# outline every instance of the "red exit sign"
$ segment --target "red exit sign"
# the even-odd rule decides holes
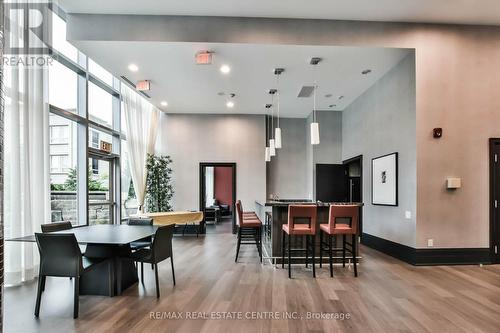
[[[149,91],[151,87],[151,83],[150,80],[143,80],[136,83],[136,90],[141,91]]]
[[[197,55],[195,56],[196,60],[196,64],[201,65],[207,65],[212,63],[212,52],[208,51],[201,51],[195,54]]]

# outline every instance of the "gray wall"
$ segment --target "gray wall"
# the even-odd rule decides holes
[[[271,194],[277,194],[280,198],[297,199],[305,199],[310,197],[307,189],[308,181],[306,166],[306,119],[294,118],[282,118],[280,121],[280,126],[282,130],[282,148],[277,150],[277,155],[271,159],[268,169],[268,182],[267,197]]]
[[[264,200],[266,185],[266,167],[264,159],[265,139],[265,123],[264,116],[242,115],[198,115],[162,114],[157,141],[157,153],[169,154],[173,160],[173,184],[175,192],[173,200],[174,210],[199,209],[199,162],[235,162],[237,166],[237,199],[241,200],[246,210],[253,210],[255,206],[255,200]]]
[[[290,199],[315,199],[315,165],[319,163],[326,164],[333,164],[342,163],[342,113],[333,111],[317,111],[317,118],[320,128],[320,145],[311,146],[310,142],[310,124],[312,120],[312,115],[305,119],[285,118],[281,121],[283,136],[283,148],[277,151],[277,156],[272,158],[268,168],[268,194],[278,194],[279,198]]]
[[[316,164],[337,164],[342,163],[342,113],[334,111],[317,111],[316,117],[319,124],[320,140],[320,145],[310,145],[310,125],[313,121],[312,113],[306,118],[306,138],[307,142],[306,151],[306,156],[307,164],[306,169],[308,184],[308,198],[315,200],[316,192]]]
[[[316,115],[319,124],[320,144],[312,146],[310,143],[310,127],[308,129],[308,145],[312,147],[312,183],[313,181],[311,198],[316,199],[316,164],[342,164],[342,112],[330,111],[318,111]],[[308,117],[308,127],[309,125],[309,121],[312,121],[312,116]]]
[[[365,204],[363,218],[363,232],[412,247],[416,246],[416,140],[415,83],[415,60],[413,52],[404,59],[368,90],[343,111],[343,136],[342,149],[343,160],[363,154],[363,200]],[[377,206],[371,204],[371,159],[388,153],[399,152],[399,207]],[[412,215],[411,219],[405,219],[405,211],[410,211]]]

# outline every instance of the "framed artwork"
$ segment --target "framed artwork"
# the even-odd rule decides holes
[[[393,153],[374,158],[372,160],[372,205],[398,206],[398,152]]]

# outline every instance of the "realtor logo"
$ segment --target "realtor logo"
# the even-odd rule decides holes
[[[9,62],[20,62],[26,65],[40,65],[40,60],[35,58],[50,55],[52,18],[51,3],[47,1],[33,0],[15,1],[4,2],[5,22],[4,45],[4,55],[10,55]],[[6,61],[4,56],[4,64]]]

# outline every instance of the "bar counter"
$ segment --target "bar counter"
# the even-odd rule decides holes
[[[288,209],[289,205],[317,205],[317,217],[316,234],[317,238],[316,245],[316,258],[319,258],[319,235],[320,229],[319,224],[327,224],[329,217],[329,208],[331,204],[348,205],[355,205],[359,206],[361,214],[362,203],[345,203],[347,202],[331,203],[306,201],[284,200],[279,200],[275,201],[256,201],[256,205],[261,208],[258,210],[261,212],[260,217],[264,223],[263,242],[263,246],[265,250],[266,257],[271,260],[275,264],[281,264],[282,248],[282,225],[288,223]],[[302,236],[292,240],[296,247],[305,247]],[[304,261],[302,257],[294,257],[293,263],[300,263]],[[338,237],[335,243],[337,248],[340,248],[342,238]]]

